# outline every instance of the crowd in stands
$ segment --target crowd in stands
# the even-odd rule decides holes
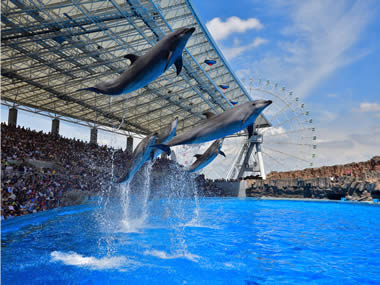
[[[105,146],[87,143],[76,139],[70,139],[55,135],[39,132],[21,127],[13,127],[1,122],[1,220],[58,207],[62,196],[69,191],[87,191],[96,194],[108,188],[112,179],[112,175],[119,177],[123,174],[131,157],[128,153]],[[174,174],[182,169],[176,162],[163,158],[157,158],[153,167],[158,177],[152,181],[156,188],[159,177],[166,176],[162,183],[165,187],[168,173]],[[212,183],[206,180],[204,176],[197,176],[197,182],[200,187],[199,191],[207,196],[212,196],[218,193]],[[134,179],[137,184],[140,179]]]
[[[130,156],[121,150],[117,150],[104,146],[100,146],[73,139],[68,139],[63,137],[35,131],[21,127],[14,127],[1,123],[1,166],[2,170],[1,179],[2,192],[1,215],[2,219],[13,217],[57,207],[63,192],[73,190],[97,192],[101,191],[106,181],[111,179],[112,162],[114,164],[115,174],[119,176]],[[46,165],[50,167],[40,167]]]

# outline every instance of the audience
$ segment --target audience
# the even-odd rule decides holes
[[[1,207],[2,219],[13,217],[48,209],[59,206],[59,200],[63,192],[72,190],[83,191],[90,191],[96,193],[100,191],[104,181],[111,181],[111,170],[113,161],[115,175],[120,175],[129,159],[129,155],[121,150],[117,150],[104,146],[100,146],[62,137],[35,131],[21,127],[13,127],[1,123],[1,151],[2,155],[1,162],[2,173],[1,177],[2,189],[2,203]],[[35,161],[51,162],[51,168],[37,167]]]
[[[60,200],[63,194],[68,191],[89,191],[95,195],[103,190],[102,186],[106,187],[112,179],[112,174],[118,178],[125,170],[131,155],[120,149],[116,150],[112,148],[88,143],[74,139],[70,139],[55,135],[39,132],[21,127],[14,127],[1,123],[1,187],[1,220],[54,208],[60,206]],[[210,197],[216,195],[220,192],[210,181],[205,179],[204,175],[200,175],[196,179],[200,193]],[[173,161],[161,158],[155,161],[154,168],[158,175],[157,179],[170,168],[172,173],[175,169],[182,169]]]

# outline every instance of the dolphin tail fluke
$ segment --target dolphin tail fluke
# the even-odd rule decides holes
[[[190,173],[196,172],[195,171],[195,170],[189,167],[185,167],[187,168],[184,168],[184,170]]]
[[[94,92],[99,94],[103,94],[103,92],[97,88],[95,87],[90,87],[86,88],[76,90],[78,91],[89,91]]]
[[[161,144],[156,144],[151,147],[154,147],[158,148],[166,153],[167,153],[168,157],[171,153],[171,152],[170,148],[167,145]]]

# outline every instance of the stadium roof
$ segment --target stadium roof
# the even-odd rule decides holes
[[[43,111],[47,114],[68,119],[75,122],[84,121],[94,125],[118,127],[125,133],[147,134],[163,127],[172,119],[179,117],[178,132],[193,126],[203,120],[202,112],[207,111],[221,112],[232,107],[230,100],[241,102],[249,100],[249,96],[231,69],[188,0],[159,0],[155,1],[141,0],[29,0],[7,0],[1,2],[1,43],[2,49],[1,64],[2,98],[3,104],[15,104],[24,108]],[[132,93],[113,97],[86,91],[76,92],[77,89],[93,86],[98,82],[113,78],[125,70],[130,62],[122,56],[130,53],[143,54],[168,32],[184,26],[194,26],[196,30],[188,42],[183,54],[184,64],[181,74],[177,77],[174,66],[146,87]],[[215,64],[209,67],[204,60],[216,60]],[[220,85],[230,86],[225,91]]]

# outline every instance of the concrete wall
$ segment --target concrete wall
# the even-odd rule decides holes
[[[232,197],[246,197],[246,182],[247,181],[244,180],[240,181],[215,181],[213,182],[215,186],[223,191],[222,194],[223,196]]]

